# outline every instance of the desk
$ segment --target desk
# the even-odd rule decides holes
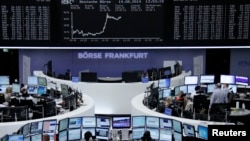
[[[246,116],[250,115],[250,110],[246,109],[244,110],[241,109],[237,110],[231,110],[229,117],[230,116],[237,117]]]

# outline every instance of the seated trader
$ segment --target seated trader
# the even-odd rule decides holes
[[[190,99],[192,101],[195,95],[200,95],[198,94],[202,93],[201,86],[200,87],[199,85],[195,87],[195,90],[192,94],[191,92]]]
[[[26,106],[26,105],[30,108],[32,108],[36,103],[37,105],[37,101],[32,97],[34,96],[29,95],[27,89],[27,87],[23,87],[21,90],[21,97],[19,98],[20,102],[20,106]]]
[[[146,130],[141,138],[141,141],[152,141],[152,139],[150,131]]]
[[[12,92],[12,86],[11,88],[10,86],[6,88],[6,92],[2,94],[0,94],[0,101],[1,107],[9,106],[10,99]]]
[[[223,89],[221,89],[221,84],[219,83],[218,82],[215,86],[215,88],[211,96],[210,101],[209,108],[209,112],[211,109],[213,104],[216,103],[228,103],[228,96],[227,98],[228,94],[228,91]]]

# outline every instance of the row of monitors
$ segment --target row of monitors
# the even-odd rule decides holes
[[[184,84],[187,85],[191,85],[206,84],[210,84],[215,83],[215,75],[195,75],[191,76],[185,76],[184,79]],[[229,75],[221,74],[220,77],[220,83],[231,84],[244,85],[248,85],[249,83],[249,78],[246,76],[233,75]]]
[[[31,85],[38,85],[47,86],[47,79],[45,77],[33,76],[28,76],[28,83],[26,84]],[[9,76],[0,76],[0,85],[10,85],[10,80]]]

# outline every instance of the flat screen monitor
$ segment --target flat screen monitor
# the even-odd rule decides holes
[[[228,87],[228,89],[234,93],[235,95],[237,92],[237,85],[235,84],[229,84]]]
[[[171,97],[172,96],[172,92],[171,89],[163,89],[162,92],[163,98]]]
[[[182,134],[178,132],[173,132],[173,135],[174,141],[182,141]]]
[[[2,141],[8,141],[8,134],[4,135],[4,136],[0,138],[1,140]]]
[[[82,124],[82,117],[71,117],[73,118],[69,118],[69,123],[68,127],[71,128],[80,128]]]
[[[112,119],[112,128],[130,128],[131,124],[131,116],[113,116]]]
[[[206,140],[208,140],[208,127],[200,125],[198,125],[197,130],[199,139],[200,138]]]
[[[187,93],[191,94],[191,93],[195,92],[195,87],[198,85],[187,85]]]
[[[24,136],[20,134],[11,134],[13,135],[9,135],[8,140],[9,141],[23,141],[24,140]]]
[[[220,75],[220,83],[221,83],[224,84],[222,83],[229,84],[235,84],[235,75]]]
[[[172,141],[172,129],[160,129],[159,138],[160,141]]]
[[[195,127],[194,126],[189,124],[183,123],[183,127],[184,135],[187,136],[196,137]]]
[[[36,79],[38,79],[38,85],[45,86],[47,86],[47,79],[44,77],[40,77],[40,76]]]
[[[25,136],[29,135],[30,133],[30,123],[25,124],[22,128],[22,132],[21,133]]]
[[[159,128],[159,123],[160,125],[159,118],[159,117],[150,116],[146,116],[146,127],[151,128]]]
[[[85,133],[88,131],[90,131],[93,137],[94,136],[96,135],[96,129],[93,127],[90,128],[82,128],[82,138],[83,138]]]
[[[235,77],[235,84],[240,85],[244,85],[248,86],[249,82],[249,78],[245,76],[241,76],[237,75]]]
[[[67,89],[69,89],[68,85],[64,84],[60,84],[61,92],[62,95],[64,96],[68,96],[69,94],[69,90]]]
[[[31,125],[30,134],[41,134],[43,131],[43,121],[39,121],[37,122],[32,122]]]
[[[62,130],[64,131],[60,131],[58,134],[58,141],[67,141],[68,139],[68,135],[67,130]]]
[[[68,125],[69,120],[70,119],[67,118],[59,120],[58,131],[61,131],[67,129],[69,124]]]
[[[96,139],[105,140],[109,140],[109,129],[107,128],[96,128]]]
[[[30,93],[31,95],[34,94],[38,94],[38,86],[36,85],[28,85],[27,91],[29,95]]]
[[[68,129],[68,141],[73,140],[73,141],[78,140],[82,139],[81,138],[81,128],[75,128],[73,129]]]
[[[44,120],[43,123],[43,132],[46,133],[54,133],[56,131],[57,127],[57,120],[55,119],[51,120]]]
[[[36,76],[28,76],[28,81],[27,85],[38,85],[38,77]]]
[[[174,120],[172,120],[172,125],[173,131],[177,132],[182,133],[182,122],[177,120],[172,119]]]
[[[135,140],[140,140],[144,133],[145,132],[145,128],[143,127],[139,127],[141,128],[132,128],[132,139]]]
[[[176,86],[174,89],[174,95],[177,96],[179,94],[180,90],[180,86]]]
[[[246,86],[244,85],[238,85],[237,88],[237,92],[240,93],[246,93]]]
[[[78,83],[79,81],[79,77],[72,77],[71,80],[73,83]]]
[[[47,90],[46,86],[38,86],[37,93],[39,95],[43,95],[47,94]]]
[[[39,134],[34,134],[29,137],[31,137],[31,141],[42,141],[42,138],[43,134],[41,133]]]
[[[159,128],[148,128],[147,126],[146,130],[150,132],[151,138],[154,140],[159,140],[159,135],[160,133]]]
[[[88,127],[96,127],[96,117],[94,116],[89,116],[91,117],[85,116],[82,118],[82,126],[83,128]]]
[[[25,137],[24,136],[24,141],[31,141],[31,137],[29,136]]]
[[[188,91],[187,85],[181,85],[179,90],[180,90],[181,92],[182,90],[185,95]],[[178,94],[177,93],[177,95],[178,95]]]
[[[200,84],[208,84],[215,83],[215,75],[200,75]]]
[[[165,107],[164,114],[171,116],[172,116],[172,109],[171,108]]]
[[[0,85],[9,85],[10,83],[9,76],[0,76]]]
[[[172,130],[172,120],[167,118],[160,118],[160,128],[171,128]]]
[[[16,83],[12,83],[12,93],[20,93],[21,87],[21,85]]]
[[[96,122],[97,126],[95,127],[102,128],[110,128],[110,119],[111,121],[110,117],[96,117]]]
[[[184,84],[187,85],[198,85],[199,80],[198,82],[199,79],[199,76],[185,76],[184,79]]]
[[[142,77],[141,80],[142,83],[148,83],[149,81],[149,77]]]
[[[1,85],[0,83],[0,93],[5,93],[7,88],[10,86],[8,85]]]
[[[169,88],[170,86],[170,78],[166,78],[162,79],[159,79],[158,82],[158,87],[161,88]]]
[[[140,127],[145,127],[146,123],[146,117],[144,116],[132,116],[132,126],[133,128]]]
[[[81,72],[80,76],[81,74],[81,82],[97,82],[97,72]]]
[[[207,93],[213,93],[213,92],[215,88],[216,84],[208,84],[207,87]]]

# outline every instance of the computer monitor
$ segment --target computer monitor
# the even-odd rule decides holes
[[[38,85],[38,77],[36,76],[28,76],[28,81],[27,85]]]
[[[132,128],[132,140],[140,140],[143,135],[144,135],[145,129],[144,127],[140,127],[136,128]]]
[[[105,140],[109,140],[109,129],[107,128],[96,128],[96,139]]]
[[[184,84],[187,85],[198,85],[199,81],[197,80],[199,80],[199,76],[185,76],[184,79]]]
[[[0,83],[0,93],[5,93],[7,88],[10,86],[8,85],[1,85]]]
[[[181,85],[179,90],[180,90],[181,92],[182,90],[185,95],[188,91],[188,89],[187,85]],[[177,93],[177,95],[178,95],[178,94]]]
[[[228,87],[228,89],[234,93],[235,95],[237,92],[237,85],[235,84],[229,84]]]
[[[183,140],[182,135],[181,133],[177,132],[174,131],[173,134],[174,141],[182,141]]]
[[[38,85],[45,86],[47,86],[47,81],[46,77],[42,77],[40,76],[36,78],[38,79]]]
[[[69,89],[68,85],[64,84],[60,84],[61,92],[61,94],[65,97],[69,95]]]
[[[97,82],[97,72],[82,72],[80,73],[81,81],[82,82]]]
[[[21,89],[21,85],[16,83],[12,83],[12,93],[18,93],[19,94]]]
[[[32,122],[31,125],[30,134],[41,134],[43,131],[43,121],[39,121],[37,122]]]
[[[113,129],[126,128],[130,128],[131,124],[131,116],[113,116],[112,119],[112,127]]]
[[[8,136],[8,141],[24,141],[24,136],[20,134],[13,134]]]
[[[42,141],[42,138],[43,134],[41,133],[37,134],[34,134],[29,137],[31,137],[31,141]]]
[[[170,119],[161,117],[160,120],[160,128],[171,128],[172,130],[172,120]]]
[[[220,83],[221,83],[224,84],[222,83],[229,84],[235,84],[235,75],[227,75],[224,74],[220,75]]]
[[[89,116],[84,116],[82,119],[82,126],[83,128],[96,127],[96,117],[95,116],[91,116],[87,117]]]
[[[172,95],[172,90],[170,89],[162,89],[162,94],[163,96],[162,97],[163,99],[169,97],[173,96]]]
[[[146,125],[146,117],[144,116],[132,116],[132,126],[133,128],[140,127],[145,127]]]
[[[4,135],[1,139],[0,137],[1,141],[8,141],[8,134]]]
[[[194,92],[195,92],[195,87],[198,85],[187,85],[187,93],[190,94]]]
[[[44,120],[43,123],[43,133],[52,133],[56,132],[57,128],[57,120],[56,119],[52,119],[50,120]]]
[[[110,117],[96,117],[96,127],[101,128],[110,128],[110,119],[111,121]]]
[[[10,80],[9,76],[0,76],[0,85],[9,85],[10,84]]]
[[[82,124],[82,117],[73,117],[69,118],[69,123],[68,127],[71,128],[80,128]]]
[[[162,78],[164,79],[159,79],[158,82],[158,87],[161,88],[169,88],[170,86],[170,78]]]
[[[196,134],[194,125],[190,125],[190,124],[183,123],[183,127],[184,135],[187,136],[196,137]]]
[[[172,129],[160,129],[159,138],[160,141],[172,141]]]
[[[82,139],[81,138],[81,128],[75,128],[73,129],[68,129],[68,141],[73,141]]]
[[[207,87],[207,93],[213,93],[213,92],[215,88],[216,84],[208,84]]]
[[[200,84],[208,84],[215,83],[215,75],[209,75],[203,74],[201,75],[200,76]]]
[[[159,128],[160,121],[159,117],[151,116],[146,116],[146,127],[149,128]]]
[[[90,127],[92,128],[82,128],[82,138],[83,138],[85,133],[88,131],[90,131],[93,137],[94,136],[96,135],[96,128],[94,127]]]
[[[64,119],[59,120],[58,131],[62,131],[63,130],[68,129],[69,122],[68,124],[69,120],[70,119],[66,118]]]
[[[30,134],[30,125],[32,124],[28,123],[26,124],[23,126],[22,125],[21,134],[25,136],[26,136]]]
[[[33,95],[34,94],[38,94],[38,86],[36,85],[29,85],[28,84],[27,93]]]
[[[172,125],[173,131],[177,132],[182,133],[182,122],[177,120],[172,119],[174,120],[172,120]]]
[[[208,140],[208,127],[202,125],[198,125],[197,130],[199,139],[200,138],[206,140]]]
[[[30,136],[26,136],[25,138],[24,136],[24,141],[31,141],[31,137]]]
[[[237,88],[237,92],[240,93],[246,93],[246,86],[244,85],[238,85]]]
[[[154,140],[159,140],[160,136],[160,133],[159,128],[151,128],[147,127],[146,130],[150,132],[151,138]]]
[[[171,116],[172,116],[172,109],[168,107],[165,107],[164,114]]]
[[[73,83],[78,83],[79,81],[79,77],[72,77],[71,80]]]
[[[180,91],[180,86],[176,86],[175,88],[174,86],[174,95],[177,96],[178,96],[178,95]]]
[[[68,134],[67,130],[63,130],[59,132],[58,135],[58,141],[67,141],[68,139]]]
[[[249,78],[246,76],[242,76],[236,75],[235,78],[235,84],[240,85],[244,85],[248,86],[249,82]]]
[[[47,94],[47,87],[45,86],[38,86],[37,93],[39,95],[43,95]]]

